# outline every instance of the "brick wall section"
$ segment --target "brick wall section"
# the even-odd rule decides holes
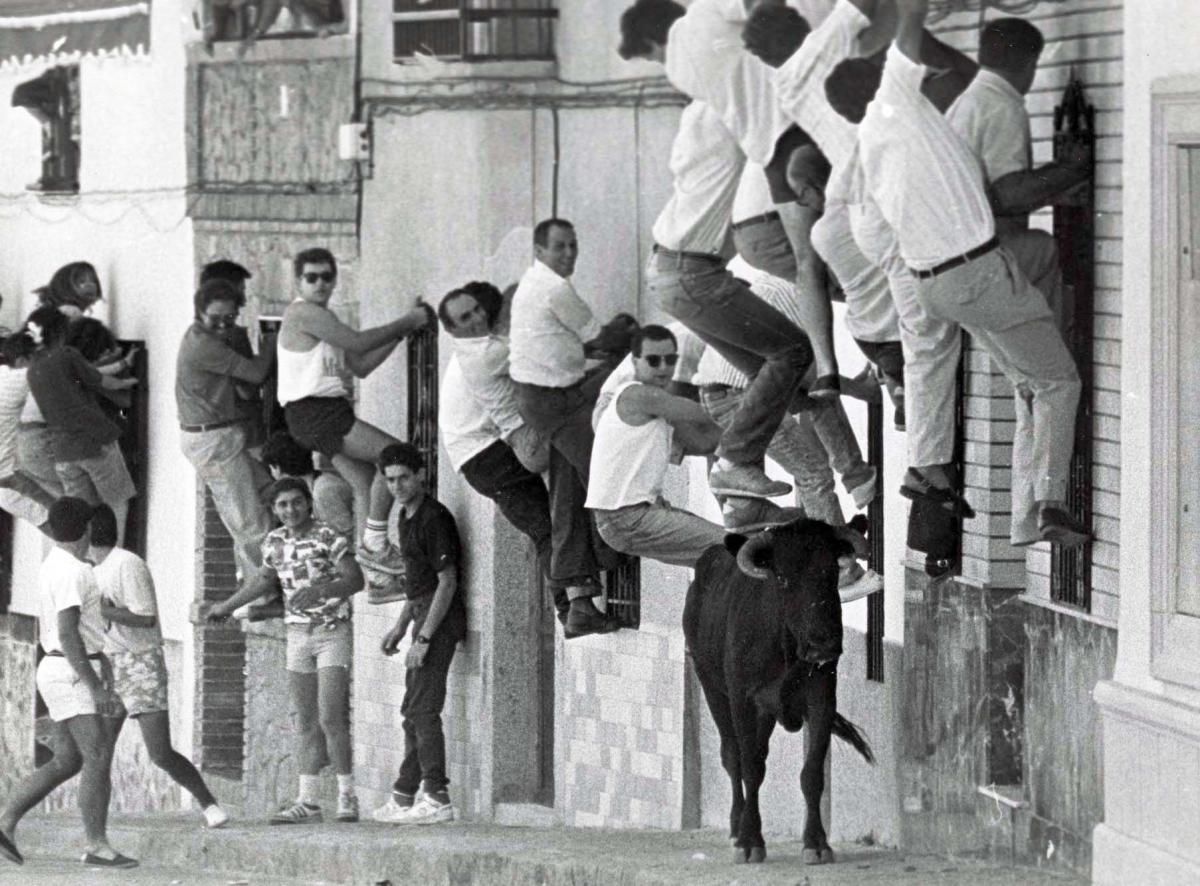
[[[1118,0],[1075,0],[1068,4],[1042,3],[1022,15],[1040,28],[1047,39],[1036,80],[1026,102],[1031,119],[1035,165],[1051,160],[1054,112],[1072,70],[1082,79],[1087,100],[1096,107],[1096,238],[1093,421],[1093,614],[1115,622],[1117,609],[1119,515],[1121,258],[1122,3]],[[1007,545],[1010,498],[1011,437],[1014,425],[1011,386],[995,371],[986,355],[973,350],[968,356],[966,388],[966,481],[981,518],[966,524],[963,575],[1005,587],[1027,586],[1028,593],[1049,599],[1050,554],[1047,545],[1035,545],[1026,556]],[[948,17],[934,28],[943,39],[974,56],[977,51],[979,16],[974,13]],[[1049,228],[1049,211],[1036,215],[1035,225]]]
[[[242,777],[245,713],[245,641],[239,625],[227,622],[221,625],[197,625],[195,653],[198,685],[195,695],[195,745],[202,770],[238,780]],[[200,528],[196,552],[197,588],[198,602],[220,601],[232,595],[237,587],[232,541],[213,506],[211,496],[201,482],[197,481],[197,524]]]
[[[37,622],[34,617],[16,614],[0,615],[0,759],[5,763],[0,769],[0,796],[8,797],[16,783],[34,767],[34,689],[37,633]]]

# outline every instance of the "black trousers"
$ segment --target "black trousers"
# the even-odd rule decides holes
[[[449,783],[446,771],[446,750],[441,715],[445,700],[448,674],[458,641],[456,633],[439,629],[433,636],[422,667],[406,669],[406,687],[401,709],[405,744],[405,752],[393,789],[400,793],[414,796],[423,781],[427,793],[445,791]],[[414,624],[414,635],[419,626]]]
[[[509,446],[502,441],[497,441],[467,461],[461,468],[461,473],[471,487],[481,495],[495,502],[507,520],[534,543],[541,571],[554,596],[555,608],[562,613],[568,606],[564,581],[555,581],[552,572],[552,531],[550,513],[549,494],[541,478],[524,467]]]

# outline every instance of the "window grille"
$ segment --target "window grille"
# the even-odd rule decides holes
[[[1072,293],[1071,327],[1067,343],[1078,367],[1082,388],[1074,438],[1074,451],[1070,466],[1066,504],[1069,511],[1088,528],[1092,523],[1092,382],[1094,303],[1094,216],[1092,188],[1087,188],[1085,194],[1053,209],[1053,222],[1065,290]],[[1091,593],[1091,545],[1069,549],[1053,545],[1051,552],[1051,596],[1053,600],[1090,611]],[[1081,144],[1094,151],[1095,135],[1094,108],[1086,102],[1081,83],[1073,74],[1064,91],[1062,102],[1055,109],[1054,154],[1056,158]]]
[[[5,511],[0,511],[0,614],[7,613],[11,602],[11,592],[13,567],[12,562],[14,521],[11,515]]]
[[[137,353],[127,375],[138,379],[139,384],[130,391],[129,405],[120,409],[122,432],[117,442],[136,489],[143,492],[147,487],[147,468],[149,399],[147,380],[148,372],[148,357],[145,341],[121,340],[120,344],[126,353],[136,347]],[[147,537],[146,516],[146,495],[135,495],[130,501],[123,538],[125,547],[145,558]]]
[[[437,467],[438,359],[437,326],[427,326],[409,336],[407,346],[407,391],[408,441],[420,451],[426,467],[426,483],[428,494],[436,499],[438,471]]]
[[[641,581],[640,559],[633,557],[624,558],[619,566],[604,573],[604,585],[607,604],[606,613],[618,619],[623,628],[638,629],[640,625]]]
[[[554,56],[554,23],[558,15],[553,0],[393,0],[393,56],[398,60],[424,54],[470,61],[491,60],[552,60]]]
[[[78,66],[57,66],[49,69],[35,79],[21,83],[13,90],[11,104],[15,107],[22,107],[38,120],[42,128],[42,172],[39,181],[29,186],[30,190],[46,192],[77,192],[79,188],[80,140],[80,94]]]

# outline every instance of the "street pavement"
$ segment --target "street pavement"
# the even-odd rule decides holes
[[[18,831],[18,842],[29,861],[25,868],[0,866],[0,884],[159,884],[169,886],[230,884],[326,883],[401,886],[519,886],[752,886],[820,886],[838,884],[877,886],[1077,886],[1083,881],[1059,871],[905,853],[877,846],[839,845],[837,864],[809,868],[801,863],[802,846],[796,841],[768,841],[768,860],[763,865],[734,865],[727,837],[715,831],[619,831],[591,829],[513,827],[467,822],[405,828],[369,823],[272,827],[260,822],[234,822],[218,832],[197,827],[197,815],[114,816],[109,828],[112,845],[141,860],[143,867],[133,872],[85,874],[75,855],[80,836],[76,816],[57,813],[27,818]]]

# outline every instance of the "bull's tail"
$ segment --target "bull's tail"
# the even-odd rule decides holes
[[[835,713],[832,725],[832,733],[855,748],[864,758],[869,763],[874,763],[875,759],[869,743],[858,727],[846,719],[839,713]]]

